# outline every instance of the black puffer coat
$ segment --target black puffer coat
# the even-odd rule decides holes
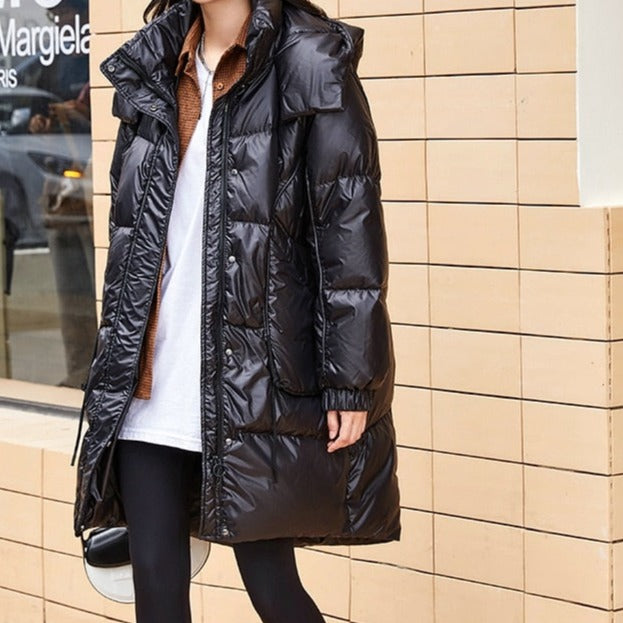
[[[201,389],[203,467],[192,508],[192,534],[202,538],[226,543],[289,536],[298,544],[371,543],[399,539],[400,531],[395,435],[391,411],[395,363],[386,299],[388,272],[386,234],[382,211],[377,139],[367,100],[356,72],[363,47],[363,30],[286,0],[252,0],[253,14],[248,33],[246,73],[227,93],[215,101],[210,118],[203,240],[202,317],[200,332],[202,358]],[[75,536],[90,527],[126,524],[112,458],[119,428],[136,385],[138,360],[165,242],[179,161],[175,69],[180,48],[197,6],[185,0],[150,22],[99,66],[115,88],[113,111],[121,120],[111,171],[110,242],[104,280],[101,324],[85,389],[83,411],[89,425],[79,453],[74,520]],[[358,443],[328,454],[326,409],[368,410],[367,428]]]

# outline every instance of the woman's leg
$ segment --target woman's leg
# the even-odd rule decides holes
[[[297,569],[292,539],[275,539],[234,544],[234,551],[243,582],[255,609],[264,623],[322,623],[324,619],[313,601],[302,585]]]
[[[191,452],[169,446],[139,441],[119,439],[114,454],[120,490],[128,524],[130,553],[132,562],[135,593],[136,623],[190,623],[190,545],[188,505],[187,500],[190,458]]]

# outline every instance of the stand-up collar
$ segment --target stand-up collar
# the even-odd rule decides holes
[[[186,36],[200,11],[198,5],[191,0],[182,0],[140,29],[135,35],[112,53],[100,65],[100,69],[110,82],[130,96],[144,87],[152,87],[171,103],[175,100],[175,83],[180,51],[183,47]],[[247,53],[247,80],[252,79],[273,56],[282,22],[282,0],[251,0],[252,10],[248,18],[246,37],[244,43]]]

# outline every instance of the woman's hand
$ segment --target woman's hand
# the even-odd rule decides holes
[[[330,440],[327,444],[327,448],[328,452],[332,452],[355,443],[361,436],[365,429],[367,416],[367,411],[327,410],[327,420]]]

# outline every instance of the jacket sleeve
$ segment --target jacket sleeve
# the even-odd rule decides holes
[[[314,320],[316,347],[320,369],[323,409],[370,410],[374,391],[380,386],[388,373],[393,359],[393,351],[390,322],[386,301],[388,278],[388,252],[381,197],[381,178],[376,131],[372,120],[369,103],[355,68],[351,64],[345,73],[342,109],[337,111],[317,111],[309,120],[306,170],[311,236],[316,257],[315,265],[318,289]]]

